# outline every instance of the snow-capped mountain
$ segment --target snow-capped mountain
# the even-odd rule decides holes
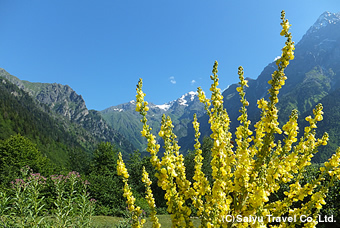
[[[333,105],[340,102],[340,65],[339,61],[340,57],[340,13],[334,13],[324,12],[316,21],[296,45],[295,57],[284,72],[288,78],[284,87],[280,90],[278,107],[280,111],[280,122],[285,123],[288,119],[292,109],[297,109],[301,114],[302,118],[313,113],[312,110],[318,102],[323,102],[325,110],[339,108]],[[194,143],[194,131],[191,124],[193,113],[198,113],[202,136],[210,134],[210,128],[203,108],[194,92],[190,92],[180,97],[176,100],[162,105],[150,105],[148,120],[156,135],[160,127],[160,122],[162,114],[168,115],[173,119],[174,130],[178,137],[179,143],[184,154]],[[111,112],[105,109],[102,113],[105,119],[129,139],[137,148],[144,149],[145,142],[140,137],[140,132],[142,128],[138,114],[134,111],[135,107],[131,103],[117,106],[111,108]],[[256,104],[258,99],[263,98],[268,99],[268,81],[273,73],[277,68],[275,61],[267,65],[257,79],[248,79],[249,88],[246,88],[246,97],[250,104],[248,107],[249,120],[253,123],[257,122],[260,116],[260,112]],[[231,120],[230,131],[234,132],[239,123],[237,118],[240,114],[239,110],[241,106],[239,95],[236,90],[237,84],[232,84],[223,92],[224,100],[224,106],[228,113]],[[329,117],[325,114],[323,121],[317,129],[323,129],[329,133],[331,138],[337,138],[340,127],[338,117]],[[320,153],[314,158],[321,162],[324,157],[329,157],[335,150],[335,148],[330,147],[320,148]],[[131,111],[120,111],[121,109],[126,110],[127,105],[132,105]],[[328,112],[332,115],[340,112],[336,110]],[[129,128],[129,132],[122,132]]]
[[[197,96],[197,92],[190,91],[189,93],[185,94],[178,99],[177,101],[178,101],[180,105],[188,106],[188,102],[192,102],[195,98]]]
[[[324,12],[310,28],[307,32],[306,35],[310,35],[312,33],[316,32],[320,29],[329,25],[338,23],[340,20],[340,12],[336,13],[332,13],[327,11],[325,12]]]
[[[193,114],[197,113],[198,116],[204,114],[204,105],[200,103],[196,92],[190,91],[177,99],[160,105],[149,103],[148,122],[156,135],[160,127],[161,118],[163,114],[170,116],[175,127],[174,131],[178,137],[183,137],[187,135],[188,124],[191,124],[193,118]],[[137,148],[142,150],[145,144],[144,140],[139,134],[142,128],[142,126],[139,120],[141,116],[135,110],[135,100],[130,101],[130,102],[111,107],[102,111],[101,112],[102,116],[111,126],[115,126],[115,128],[132,142]]]
[[[168,110],[175,104],[182,106],[189,106],[191,102],[195,101],[194,100],[197,96],[197,92],[191,91],[183,95],[179,98],[177,100],[171,101],[167,103],[160,105],[155,105],[152,107],[156,107],[162,110],[166,111]]]
[[[149,108],[154,110],[155,111],[166,112],[174,108],[183,106],[184,107],[188,107],[192,105],[193,103],[198,102],[194,99],[197,99],[197,92],[191,91],[187,93],[186,93],[176,100],[171,101],[163,104],[158,105],[151,103],[149,104]],[[132,100],[130,102],[121,104],[116,106],[113,106],[102,111],[102,113],[115,112],[121,112],[133,110],[135,109],[135,102],[136,101]]]

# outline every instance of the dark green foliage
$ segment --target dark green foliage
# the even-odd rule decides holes
[[[35,170],[40,173],[46,174],[50,173],[50,164],[49,159],[42,155],[40,151],[37,149],[36,145],[26,138],[20,135],[16,135],[0,142],[0,178],[1,188],[8,188],[10,181],[12,181],[19,176],[20,170],[23,167],[27,165]]]
[[[204,137],[203,140],[201,147],[203,160],[202,163],[203,163],[201,169],[212,186],[213,181],[212,176],[212,171],[210,163],[211,163],[212,158],[211,154],[211,150],[213,145],[213,140],[209,137]],[[193,177],[195,173],[195,159],[196,155],[194,150],[192,151],[189,150],[187,154],[185,155],[184,160],[184,164],[186,171],[186,178],[192,183],[194,183]],[[192,204],[192,200],[188,200],[189,202],[190,208],[193,212],[193,216],[196,216],[197,210]]]
[[[340,89],[337,89],[326,96],[319,101],[323,106],[323,110],[324,114],[323,116],[323,120],[317,123],[316,133],[318,137],[322,137],[325,131],[329,134],[329,140],[326,146],[322,146],[318,148],[318,151],[312,159],[312,162],[317,163],[322,163],[328,160],[340,145],[340,134],[339,136],[340,128],[340,121],[339,123],[340,115]],[[313,116],[313,107],[308,110],[300,115],[298,122],[300,133],[299,137],[301,137],[304,128],[310,124],[304,119],[308,116]]]
[[[85,103],[81,96],[76,94],[69,86],[64,86],[59,84],[39,83],[33,83],[25,81],[21,81],[0,68],[0,74],[6,78],[0,77],[0,139],[5,139],[14,134],[19,133],[27,137],[35,143],[40,151],[52,160],[53,163],[62,168],[71,169],[77,168],[81,172],[85,172],[84,168],[79,164],[75,164],[74,156],[81,158],[86,159],[95,148],[98,143],[102,141],[107,141],[118,144],[124,158],[128,157],[128,153],[134,150],[132,144],[111,127],[108,127],[98,111],[92,110],[87,110]],[[5,78],[15,82],[23,89],[19,89],[17,85],[13,84]]]
[[[329,191],[325,200],[326,201],[326,205],[323,207],[322,212],[323,215],[334,215],[334,220],[339,221],[340,219],[340,180],[337,180],[334,184],[329,190]]]
[[[77,148],[83,151],[90,151],[79,144],[75,132],[72,136],[72,132],[67,132],[62,123],[53,118],[50,109],[44,105],[38,104],[25,92],[5,79],[0,78],[0,139],[6,139],[18,133],[30,139],[44,155],[51,159],[54,164],[61,167],[66,166],[68,159],[68,151]]]
[[[203,173],[205,174],[210,183],[212,183],[212,171],[211,166],[210,164],[212,159],[211,154],[211,149],[213,145],[213,140],[209,137],[204,137],[203,140],[201,148],[202,152],[203,161],[201,162],[203,163],[202,168]],[[194,161],[195,157],[195,151],[189,151],[187,155],[185,157],[184,163],[186,168],[187,178],[189,181],[193,183],[193,178],[195,170],[195,165]]]
[[[93,152],[93,158],[91,164],[90,171],[91,173],[95,173],[99,175],[111,175],[111,174],[116,172],[118,153],[118,149],[113,145],[107,142],[105,144],[104,142],[97,145],[97,149]]]
[[[117,163],[118,151],[116,147],[109,143],[100,143],[97,147],[93,154],[93,158],[90,167],[90,172],[88,177],[90,184],[89,191],[90,189],[91,196],[97,200],[96,213],[102,215],[111,215],[122,216],[125,212],[126,203],[123,197],[123,183],[118,176],[116,171]]]
[[[319,163],[324,162],[330,158],[332,154],[334,154],[336,150],[340,145],[340,114],[340,88],[331,93],[327,96],[320,100],[324,108],[324,117],[322,121],[318,123],[317,134],[318,137],[321,137],[324,132],[327,132],[329,135],[329,143],[325,146],[320,148],[318,153],[314,157],[313,161]],[[303,114],[303,118],[308,115],[312,115],[312,110],[309,110],[309,112]]]
[[[334,216],[334,220],[340,220],[340,180],[336,180],[330,187],[325,199],[326,203],[321,210],[321,216],[327,215],[328,216]],[[317,179],[320,173],[320,169],[321,165],[317,164],[313,164],[307,168],[303,174],[303,178],[299,182],[301,186],[311,182]],[[290,185],[296,182],[292,181],[288,183],[282,183],[279,190],[275,194],[271,195],[270,200],[275,201],[285,198],[284,192],[290,190]],[[328,186],[330,180],[329,176],[326,176],[321,185],[317,187],[314,191],[315,192],[319,191],[321,186]],[[327,223],[325,224],[321,223],[316,227],[334,227],[330,225],[332,224]],[[311,198],[307,195],[303,202],[298,202],[298,204],[305,203]]]
[[[126,200],[123,196],[123,189],[124,185],[121,179],[117,174],[117,161],[119,150],[113,145],[107,142],[98,144],[97,148],[93,153],[92,161],[90,165],[88,178],[90,183],[89,189],[92,197],[93,197],[97,200],[96,207],[96,214],[101,215],[110,215],[121,216],[126,215]],[[136,205],[140,206],[148,214],[149,208],[145,199],[145,189],[144,184],[141,180],[143,167],[144,166],[149,174],[150,178],[153,182],[151,187],[153,191],[157,207],[161,208],[165,207],[164,192],[157,184],[157,179],[154,175],[155,171],[152,166],[149,160],[149,157],[142,157],[138,151],[135,151],[127,161],[127,166],[129,174],[129,183],[136,198]]]
[[[140,151],[134,151],[130,156],[128,161],[126,162],[128,170],[130,176],[128,181],[132,184],[129,184],[133,189],[142,194],[145,190],[144,184],[142,181],[142,175],[143,165],[149,174],[149,176],[153,182],[154,183],[157,179],[158,178],[154,178],[155,171],[150,161],[149,162],[149,157],[144,157],[142,158],[140,153],[138,152]]]
[[[154,176],[156,172],[150,161],[150,157],[146,156],[142,157],[139,151],[135,151],[132,155],[131,153],[129,160],[127,162],[127,166],[130,177],[129,178],[129,184],[134,190],[138,194],[134,194],[137,200],[135,203],[148,213],[149,209],[144,199],[145,195],[145,186],[142,180],[142,172],[144,166],[147,172],[148,172],[150,180],[152,181],[151,189],[154,196],[155,201],[158,208],[166,208],[166,203],[164,197],[165,191],[160,188],[157,183],[158,179]]]
[[[316,104],[319,103],[322,98],[328,95],[328,94],[331,89],[331,80],[334,76],[334,74],[330,68],[327,72],[320,67],[316,67],[306,73],[303,82],[297,85],[292,89],[283,94],[283,95],[280,99],[279,108],[281,117],[279,122],[284,122],[288,121],[288,117],[293,109],[297,109],[301,113],[308,111],[315,107]]]
[[[88,174],[89,170],[90,163],[91,161],[91,157],[89,153],[84,153],[84,151],[79,148],[73,148],[69,150],[69,166],[71,170],[75,170],[82,174]]]

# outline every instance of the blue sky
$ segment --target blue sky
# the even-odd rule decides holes
[[[241,64],[244,68],[246,77],[257,78],[265,66],[274,60],[279,54],[285,40],[280,36],[280,12],[284,9],[292,27],[293,41],[298,42],[309,28],[324,11],[340,12],[340,0],[294,0],[279,1],[265,0],[261,1],[247,0],[234,1],[224,0],[167,0],[124,0],[48,0],[0,0],[0,67],[21,79],[33,82],[61,83],[71,86],[78,94],[82,95],[89,109],[102,110],[111,106],[127,102],[135,98],[135,87],[139,77],[143,78],[146,98],[150,103],[161,104],[176,99],[186,92],[193,91],[200,85],[207,92],[210,86],[210,75],[215,59],[219,62],[220,87],[224,89],[229,85],[238,82],[237,69]]]

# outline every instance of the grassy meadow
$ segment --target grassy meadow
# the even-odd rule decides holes
[[[108,216],[94,216],[92,221],[92,226],[96,228],[104,228],[113,227],[118,224],[119,224],[119,222],[123,220],[123,218]],[[171,224],[171,220],[170,215],[157,215],[159,221],[164,228],[168,228],[172,227]],[[150,218],[146,218],[146,222],[144,225],[145,228],[152,228],[152,223],[150,220]],[[201,224],[200,223],[199,219],[194,219],[192,220],[195,226],[196,227],[197,227]]]

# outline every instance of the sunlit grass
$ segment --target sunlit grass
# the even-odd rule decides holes
[[[123,220],[123,218],[107,216],[94,216],[92,221],[92,227],[99,228],[113,227],[115,225],[119,223],[119,221]],[[164,228],[168,228],[172,227],[170,215],[157,215],[159,221]],[[152,227],[152,223],[150,219],[151,218],[146,218],[146,222],[143,227],[146,228],[150,228]],[[192,219],[193,222],[195,227],[197,227],[201,224],[200,223],[199,219]]]
[[[119,221],[123,220],[123,218],[108,216],[94,216],[92,219],[92,227],[101,228],[109,227],[113,227],[114,225],[119,223]]]

